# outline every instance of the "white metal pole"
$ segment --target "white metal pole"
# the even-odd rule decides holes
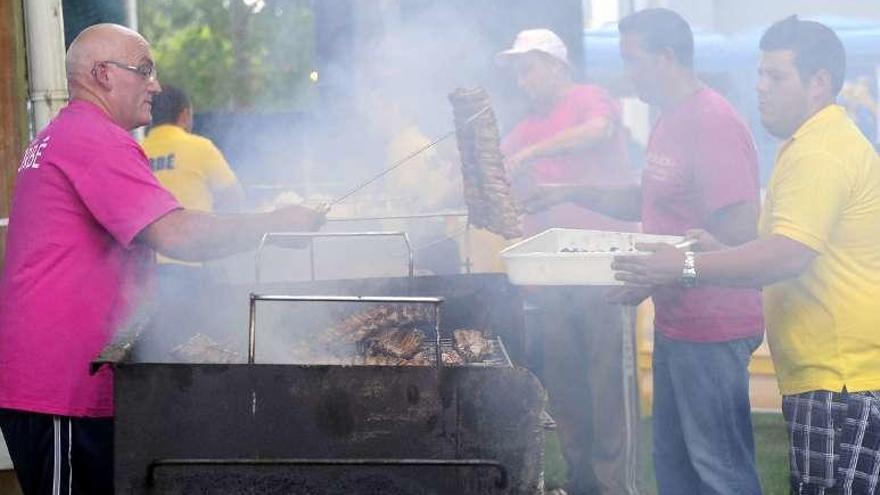
[[[138,30],[137,1],[138,0],[125,0],[126,26],[136,31]]]
[[[24,4],[30,99],[33,108],[34,122],[34,129],[37,133],[47,124],[68,101],[67,83],[64,62],[65,56],[64,32],[61,0],[27,0]]]
[[[138,31],[137,0],[125,0],[125,22],[126,26],[135,31]],[[132,131],[132,134],[138,142],[143,142],[145,135],[145,127],[140,127]]]

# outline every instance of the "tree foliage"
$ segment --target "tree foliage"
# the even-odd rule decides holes
[[[262,111],[299,109],[307,105],[315,95],[315,88],[309,77],[314,65],[314,18],[310,0],[141,0],[138,7],[139,29],[152,44],[161,81],[174,84],[187,90],[198,110],[253,110]]]

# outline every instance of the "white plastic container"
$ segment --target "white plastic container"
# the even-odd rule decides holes
[[[506,267],[509,280],[516,285],[592,285],[605,286],[622,285],[622,282],[615,280],[611,265],[615,256],[627,254],[639,255],[644,253],[635,250],[635,243],[661,243],[676,244],[683,241],[684,237],[606,231],[553,228],[519,242],[501,251],[501,256]]]

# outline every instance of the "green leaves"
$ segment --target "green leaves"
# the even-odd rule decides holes
[[[139,29],[152,44],[161,82],[174,84],[187,90],[197,111],[214,110],[292,110],[304,108],[316,97],[316,91],[308,76],[314,67],[314,19],[310,0],[147,0],[139,3]]]

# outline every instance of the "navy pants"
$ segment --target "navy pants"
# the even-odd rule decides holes
[[[0,409],[0,426],[24,495],[113,495],[113,418],[74,418]]]

